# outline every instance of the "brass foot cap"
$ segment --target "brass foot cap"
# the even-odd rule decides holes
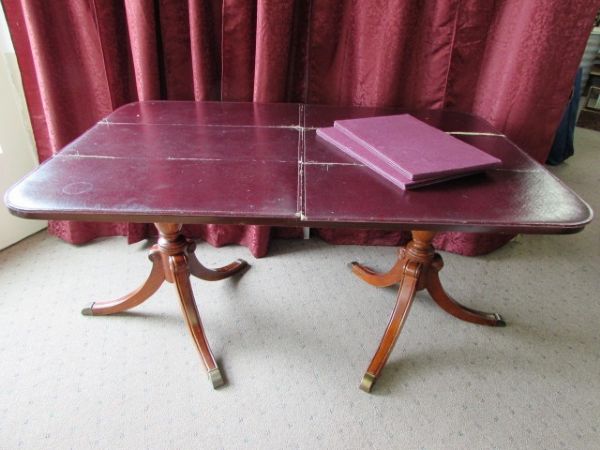
[[[88,307],[84,308],[81,310],[81,314],[87,316],[93,316],[93,310],[92,310],[94,303],[93,303]]]
[[[506,326],[506,322],[505,321],[500,314],[496,313],[494,313],[494,314],[496,321],[495,327],[496,326],[500,327],[504,327]]]
[[[376,377],[372,374],[367,372],[363,377],[363,378],[360,385],[360,389],[365,392],[370,393],[376,380]]]
[[[209,371],[208,372],[208,377],[214,389],[224,385],[225,383],[221,374],[220,369],[216,368]]]

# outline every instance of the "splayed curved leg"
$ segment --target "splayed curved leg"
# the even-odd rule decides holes
[[[404,266],[403,276],[395,307],[390,317],[387,327],[376,352],[364,376],[360,385],[360,389],[366,392],[370,392],[376,380],[379,376],[385,365],[393,349],[407,317],[415,295],[421,268],[421,263],[407,261]]]
[[[355,261],[350,263],[352,272],[364,281],[371,285],[378,287],[386,287],[391,286],[400,282],[403,275],[403,249],[401,249],[399,257],[393,267],[387,273],[379,273],[368,267],[362,265]]]
[[[462,320],[473,323],[491,326],[505,326],[506,323],[498,313],[488,313],[469,308],[459,303],[446,293],[441,283],[439,276],[439,272],[443,266],[443,262],[440,256],[436,254],[428,274],[426,286],[427,290],[436,303],[446,312]]]
[[[169,263],[173,277],[173,281],[176,286],[185,319],[207,371],[208,376],[214,388],[224,385],[224,381],[207,341],[193,294],[189,278],[190,273],[188,267],[187,257],[184,255],[173,255],[169,257]]]
[[[88,307],[82,309],[81,313],[84,315],[94,316],[99,315],[109,315],[127,310],[139,305],[153,295],[159,288],[165,280],[165,276],[163,268],[159,249],[153,247],[148,257],[152,262],[152,269],[148,278],[144,284],[134,291],[120,298],[113,301],[103,302],[94,302]]]
[[[215,281],[227,278],[241,271],[247,267],[248,263],[242,259],[238,259],[234,262],[220,268],[210,269],[201,264],[194,254],[188,249],[188,259],[190,274],[200,279],[208,281]]]

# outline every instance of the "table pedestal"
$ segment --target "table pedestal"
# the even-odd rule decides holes
[[[436,232],[422,231],[412,231],[413,239],[406,246],[399,249],[398,260],[391,270],[384,274],[377,273],[367,267],[352,261],[352,272],[371,285],[378,287],[386,287],[399,283],[400,286],[395,307],[392,313],[387,327],[376,352],[362,380],[360,388],[369,393],[384,367],[400,333],[417,291],[426,289],[440,307],[457,318],[473,323],[491,326],[506,326],[500,314],[483,312],[471,309],[458,303],[447,294],[443,288],[439,278],[439,272],[443,266],[443,261],[440,255],[435,252],[431,244]]]
[[[152,270],[147,280],[142,286],[129,294],[116,300],[107,302],[94,302],[90,307],[82,309],[82,314],[92,316],[113,314],[127,310],[139,305],[152,296],[165,281],[175,284],[185,319],[206,368],[209,379],[215,388],[224,384],[222,376],[206,339],[190,283],[190,274],[203,280],[214,281],[226,278],[238,272],[248,265],[244,260],[238,260],[226,266],[215,269],[208,269],[201,264],[194,254],[196,244],[192,241],[185,238],[181,233],[182,224],[162,223],[155,223],[159,233],[158,243],[151,247],[149,258],[152,262]]]

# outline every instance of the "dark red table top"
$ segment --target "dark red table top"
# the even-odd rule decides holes
[[[143,222],[224,223],[317,226],[349,226],[353,227],[544,233],[572,232],[582,229],[592,218],[592,211],[577,195],[482,119],[462,113],[446,111],[408,111],[418,118],[501,159],[503,166],[485,173],[410,191],[402,191],[315,136],[315,127],[332,126],[334,120],[406,112],[398,110],[307,105],[204,102],[141,102],[123,106],[93,127],[18,183],[6,194],[5,202],[13,214],[30,218]]]

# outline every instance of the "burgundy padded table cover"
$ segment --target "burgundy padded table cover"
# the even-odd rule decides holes
[[[29,218],[145,222],[222,223],[316,226],[342,226],[391,229],[402,228],[413,229],[545,233],[573,232],[582,229],[592,218],[592,211],[576,194],[482,119],[458,112],[317,106],[317,105],[155,101],[126,104],[97,124],[10,189],[5,198],[6,204],[14,214]],[[484,173],[411,191],[403,191],[316,137],[315,127],[332,127],[334,120],[401,113],[406,112],[502,160],[502,166]]]

